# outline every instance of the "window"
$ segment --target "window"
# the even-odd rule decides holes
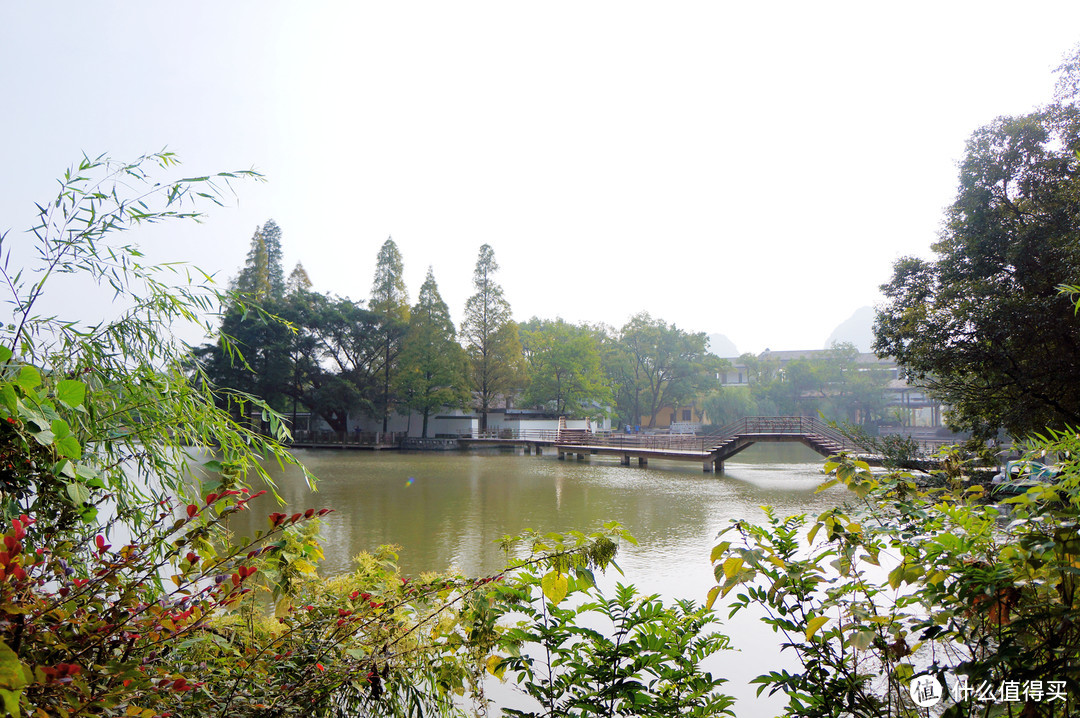
[[[691,421],[691,409],[682,409],[682,421],[687,422]]]

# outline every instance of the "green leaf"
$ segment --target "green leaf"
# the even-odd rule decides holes
[[[73,503],[77,506],[81,506],[89,501],[90,495],[89,491],[82,483],[69,483],[66,488],[67,492]]]
[[[31,391],[41,384],[41,375],[37,368],[29,365],[23,365],[15,382],[26,391]]]
[[[62,380],[57,387],[57,399],[69,407],[72,408],[82,405],[85,399],[86,391],[86,387],[84,383],[76,380]]]
[[[4,346],[0,346],[0,363],[7,363],[11,359],[12,355],[12,351],[8,348]]]
[[[3,402],[9,413],[13,417],[18,416],[18,401],[16,393],[13,386],[9,383],[4,383],[0,388],[0,396],[2,396]]]
[[[891,571],[888,575],[888,582],[891,588],[898,589],[903,581],[904,577],[904,566],[902,562],[901,564]]]
[[[730,546],[730,542],[728,540],[716,545],[712,550],[710,557],[710,561],[714,563],[727,551]]]
[[[805,631],[806,639],[811,640],[814,635],[829,619],[827,616],[816,616],[808,621]]]
[[[858,628],[849,634],[848,641],[850,646],[857,650],[867,650],[872,643],[874,632],[871,630],[866,630]]]
[[[22,691],[14,691],[6,689],[0,689],[0,698],[2,698],[4,709],[14,718],[21,718],[19,705]]]
[[[81,449],[81,445],[71,432],[70,427],[63,419],[54,419],[51,423],[51,429],[55,437],[54,442],[56,450],[61,456],[75,460],[80,459],[82,454]]]
[[[75,460],[80,459],[82,455],[81,450],[81,446],[76,438],[69,433],[67,436],[57,439],[55,443],[57,453],[65,457]]]
[[[561,572],[554,570],[544,576],[541,581],[541,587],[544,594],[551,602],[553,605],[557,605],[566,597],[568,589],[568,580]]]
[[[4,642],[0,640],[0,693],[2,697],[5,710],[15,718],[20,718],[19,702],[22,691],[28,683],[26,676],[26,669],[14,651]]]

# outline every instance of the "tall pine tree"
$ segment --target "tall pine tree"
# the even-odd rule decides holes
[[[369,305],[369,309],[379,317],[378,337],[381,349],[382,369],[382,391],[375,403],[376,410],[382,418],[382,431],[387,430],[390,411],[394,403],[392,392],[393,380],[398,355],[408,326],[409,316],[408,298],[403,278],[403,263],[401,255],[391,236],[387,238],[379,251]]]
[[[282,249],[281,244],[282,230],[271,218],[260,228],[256,228],[244,265],[234,284],[234,288],[248,298],[259,302],[283,298],[285,291],[285,280],[282,265]]]
[[[302,263],[298,262],[290,274],[286,282],[285,295],[294,295],[298,293],[311,291],[312,284],[311,280]]]
[[[465,386],[465,355],[456,339],[456,332],[447,307],[440,295],[430,266],[416,303],[411,311],[408,330],[399,359],[399,369],[395,382],[395,392],[405,406],[422,414],[422,437],[427,438],[430,412],[443,408],[459,408],[465,405],[467,398]]]
[[[465,340],[470,372],[469,377],[481,417],[481,431],[486,431],[488,413],[500,397],[505,401],[508,395],[522,386],[524,374],[523,354],[517,324],[513,321],[510,306],[494,276],[498,269],[492,248],[485,243],[480,249],[474,272],[473,282],[476,293],[467,300],[462,331]]]

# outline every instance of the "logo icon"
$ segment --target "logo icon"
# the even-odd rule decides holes
[[[917,706],[922,707],[930,707],[935,705],[940,702],[943,696],[942,686],[935,676],[931,674],[923,674],[912,678],[909,689],[911,697]]]

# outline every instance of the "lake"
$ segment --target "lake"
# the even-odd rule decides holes
[[[842,488],[816,494],[823,458],[800,444],[758,444],[735,456],[722,474],[703,474],[700,462],[666,462],[651,460],[649,468],[619,465],[617,457],[592,457],[586,461],[500,452],[387,452],[300,450],[295,453],[320,480],[317,493],[309,492],[298,470],[272,471],[290,511],[331,507],[323,528],[325,559],[320,569],[326,576],[350,570],[352,556],[388,543],[401,546],[400,564],[405,574],[454,568],[470,576],[496,572],[506,559],[496,542],[505,534],[516,534],[529,528],[541,531],[589,531],[610,520],[619,521],[640,543],[622,547],[617,561],[626,577],[609,572],[600,585],[613,586],[616,580],[633,583],[642,593],[658,593],[670,599],[689,598],[701,603],[714,582],[709,556],[718,532],[736,519],[763,520],[762,505],[772,505],[780,515],[804,513],[815,515],[844,497]],[[724,653],[709,663],[709,669],[730,679],[725,690],[738,698],[738,715],[773,715],[783,704],[783,699],[756,698],[747,681],[766,670],[793,666],[793,657],[780,657],[775,633],[745,614],[729,620],[722,608],[723,628],[737,650]],[[249,512],[233,516],[232,527],[241,536],[265,528],[268,512],[284,510],[262,496]]]

